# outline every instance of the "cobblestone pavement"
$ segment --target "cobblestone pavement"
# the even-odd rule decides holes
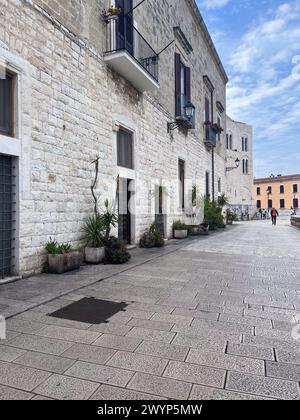
[[[130,267],[125,271],[66,295],[51,302],[27,310],[8,320],[8,338],[0,344],[0,399],[93,399],[98,400],[135,399],[244,399],[299,399],[300,365],[300,341],[298,341],[297,316],[300,311],[300,231],[289,226],[287,220],[280,220],[276,229],[268,222],[242,223],[220,234],[194,241],[150,261]],[[129,304],[126,310],[115,315],[106,324],[92,325],[49,317],[47,314],[87,296],[116,301],[125,301]],[[19,286],[1,286],[0,294],[11,293]],[[45,279],[49,293],[49,280]]]

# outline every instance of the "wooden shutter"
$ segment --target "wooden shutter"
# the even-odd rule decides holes
[[[185,67],[185,95],[188,101],[191,101],[191,69],[189,67]]]
[[[175,116],[180,116],[181,114],[181,58],[180,54],[176,53],[175,54]]]

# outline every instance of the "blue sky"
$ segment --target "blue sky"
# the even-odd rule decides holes
[[[198,4],[230,79],[227,94],[227,112],[233,119],[251,124],[254,126],[255,177],[283,174],[300,173],[300,0],[283,1],[275,0],[198,0]]]

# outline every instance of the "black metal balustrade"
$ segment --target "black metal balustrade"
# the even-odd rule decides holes
[[[128,52],[157,82],[158,80],[158,66],[159,56],[135,27],[132,23],[132,17],[129,15],[121,15],[107,20],[107,37],[106,54],[109,54],[124,51]]]
[[[205,133],[205,143],[206,143],[211,146],[216,147],[217,143],[217,135],[219,134],[219,130],[218,127],[210,122],[206,122],[204,125]]]

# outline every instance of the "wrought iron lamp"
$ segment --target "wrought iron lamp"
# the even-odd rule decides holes
[[[241,161],[240,160],[238,157],[235,162],[235,166],[234,167],[230,167],[226,168],[226,172],[228,172],[239,168],[240,166]]]
[[[183,119],[179,119],[173,122],[168,122],[167,127],[168,125],[168,133],[180,127],[189,126],[195,114],[195,107],[189,100],[184,107],[184,114],[185,114]]]

